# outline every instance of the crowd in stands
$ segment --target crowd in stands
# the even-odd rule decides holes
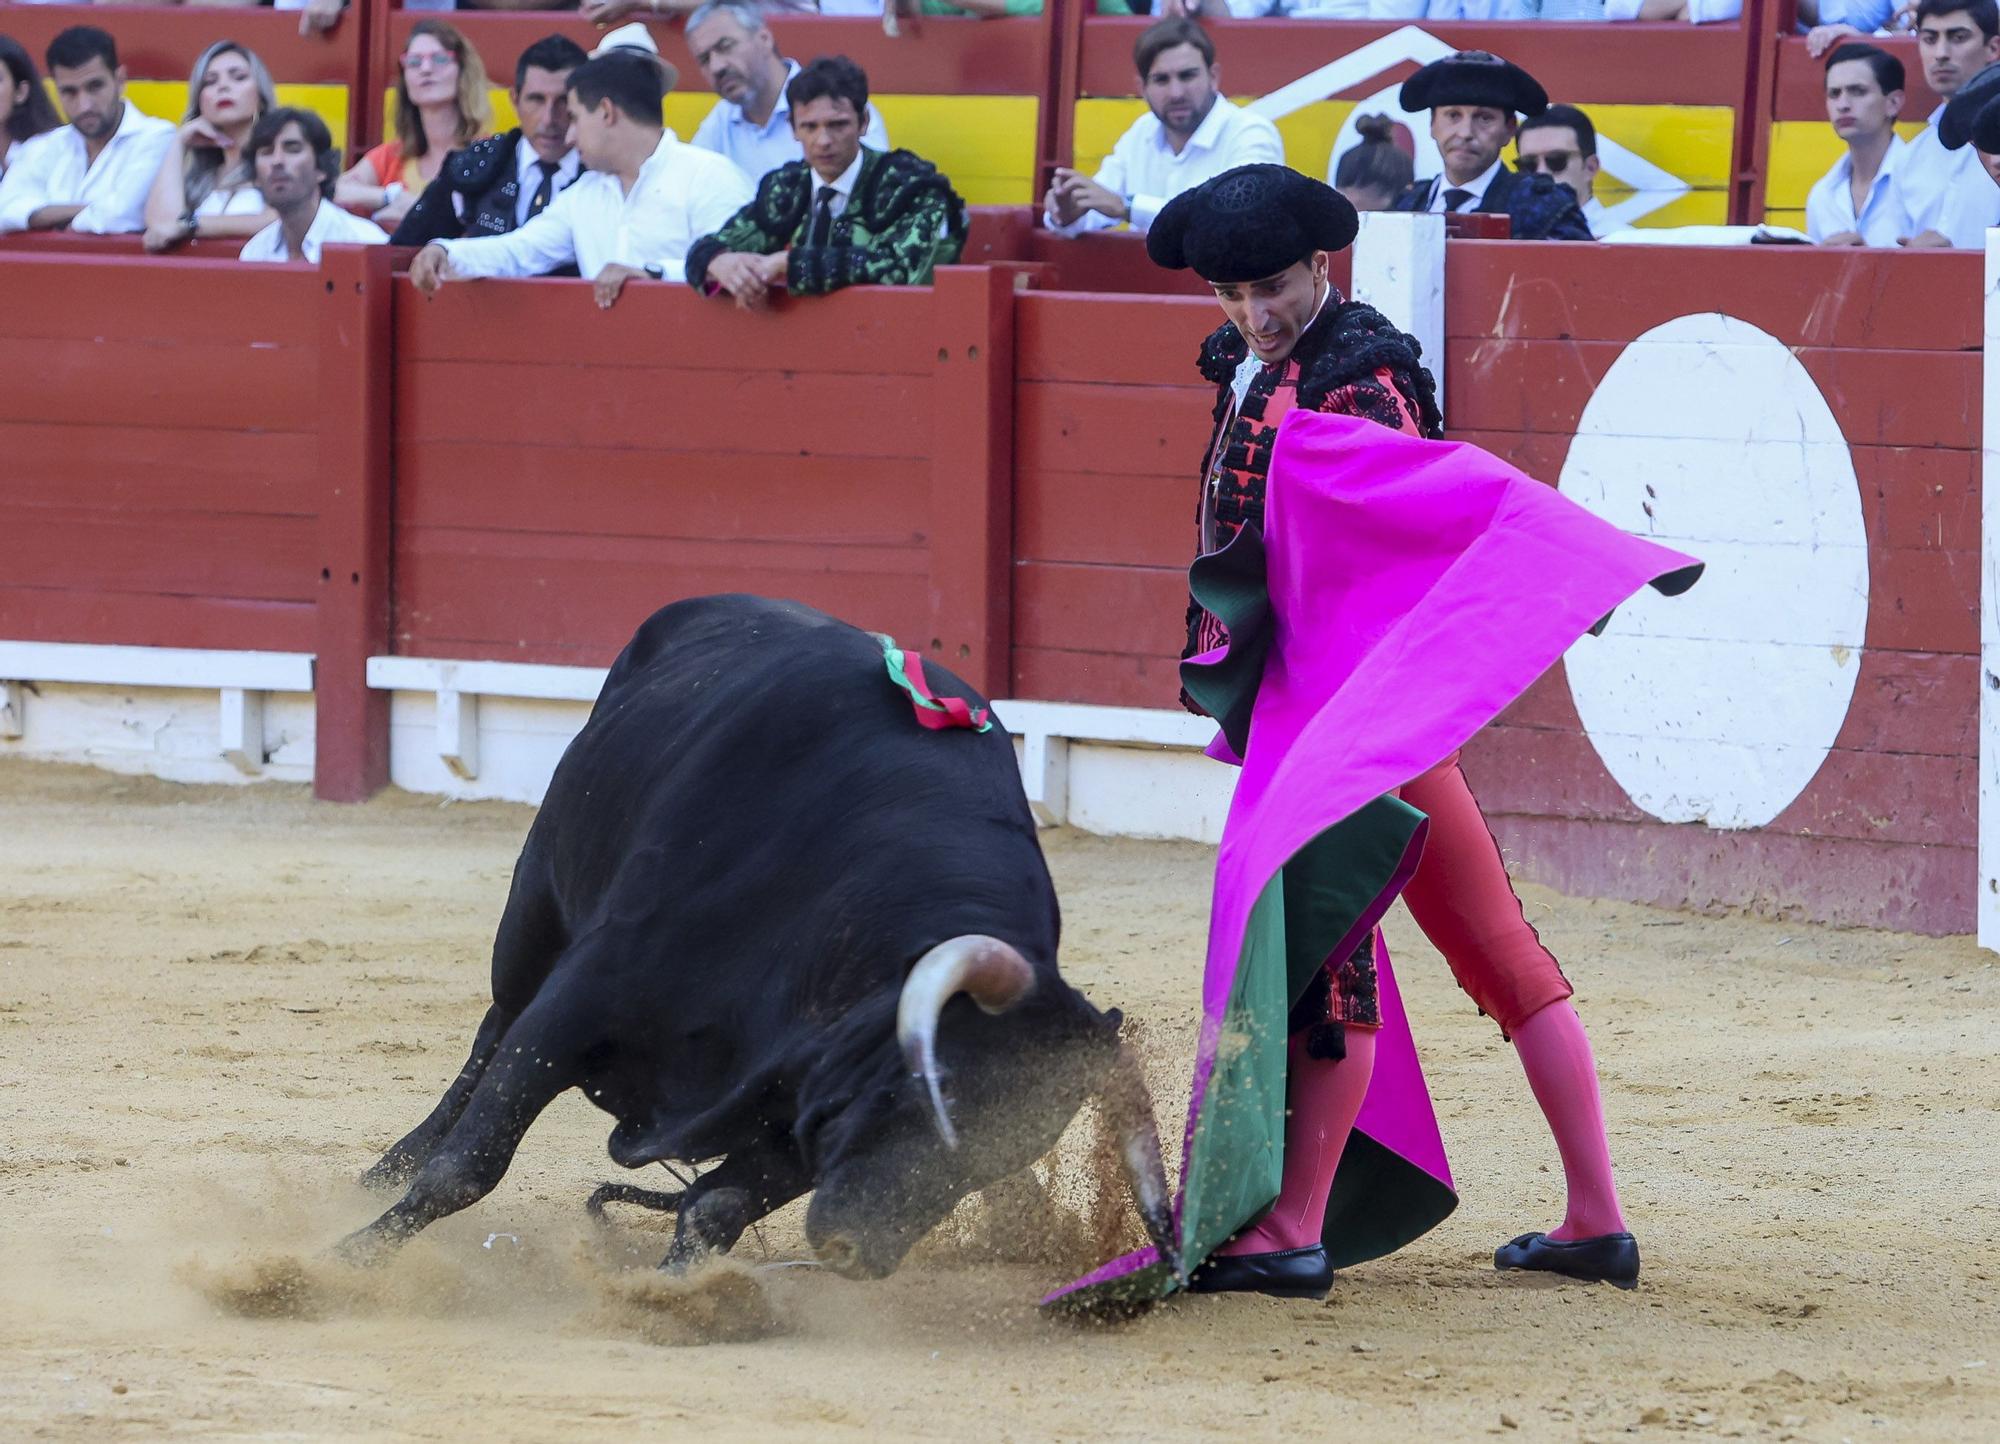
[[[248,46],[218,39],[194,63],[179,124],[142,114],[127,98],[115,39],[93,25],[62,30],[43,56],[62,118],[26,49],[0,34],[0,229],[138,233],[153,252],[199,240],[241,240],[244,260],[315,261],[326,242],[414,245],[411,280],[427,294],[451,279],[572,274],[591,280],[597,305],[610,306],[632,280],[683,282],[752,309],[781,289],[807,296],[855,284],[919,284],[963,250],[966,208],[945,174],[912,151],[893,149],[862,68],[844,57],[787,58],[773,28],[792,5],[753,0],[586,0],[585,13],[612,23],[634,13],[684,13],[684,48],[718,99],[686,142],[663,124],[664,101],[679,77],[643,23],[611,29],[594,51],[552,34],[520,53],[508,91],[519,125],[495,134],[486,65],[456,26],[432,16],[415,23],[400,55],[390,135],[347,166],[318,116],[278,106],[270,71]],[[1897,135],[1907,87],[1902,62],[1854,35],[1876,13],[1861,0],[1807,0],[1801,11],[1825,67],[1827,115],[1846,152],[1808,198],[1807,233],[1817,244],[1976,248],[1999,219],[2000,99],[2000,20],[1995,0],[1912,0],[1908,11],[1928,85],[1945,100],[1914,140]],[[1464,51],[1422,67],[1402,88],[1401,110],[1427,116],[1439,173],[1418,175],[1410,133],[1386,116],[1356,116],[1353,143],[1335,152],[1327,179],[1360,209],[1504,215],[1515,238],[1592,241],[1628,228],[1597,198],[1597,130],[1583,109],[1553,103],[1527,70],[1487,51]],[[1165,15],[1139,32],[1132,57],[1145,108],[1093,173],[1058,167],[1043,199],[1044,225],[1064,236],[1117,227],[1144,234],[1170,199],[1238,165],[1284,162],[1284,140],[1273,122],[1221,95],[1221,59],[1201,16],[1250,12],[1246,0],[1156,0]],[[1494,13],[1517,0],[1421,0],[1424,14]],[[981,14],[1030,0],[967,0]],[[1541,0],[1544,19],[1571,0]]]

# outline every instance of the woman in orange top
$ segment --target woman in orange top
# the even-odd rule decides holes
[[[393,138],[369,151],[337,181],[334,200],[345,208],[369,213],[378,225],[393,231],[424,188],[439,172],[448,153],[492,132],[487,72],[480,57],[455,27],[440,20],[425,19],[414,27],[401,57]]]

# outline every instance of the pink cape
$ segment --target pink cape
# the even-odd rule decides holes
[[[1243,737],[1219,736],[1210,753],[1231,761],[1242,746],[1242,770],[1218,855],[1179,1211],[1184,1267],[1191,1268],[1276,1196],[1274,1172],[1256,1184],[1263,1203],[1206,1221],[1189,1204],[1192,1191],[1228,1194],[1228,1169],[1251,1166],[1199,1126],[1217,1099],[1219,1041],[1258,949],[1245,943],[1255,911],[1302,849],[1460,748],[1617,606],[1650,581],[1668,593],[1686,589],[1701,569],[1696,559],[1622,532],[1473,445],[1415,439],[1360,417],[1293,411],[1281,423],[1268,476],[1265,537],[1268,644]],[[1455,1202],[1445,1153],[1386,953],[1380,951],[1384,1021],[1375,1074],[1329,1207],[1328,1248],[1343,1263],[1386,1252],[1436,1224]],[[1087,1290],[1108,1295],[1163,1294],[1177,1286],[1150,1247],[1116,1260],[1048,1297],[1050,1302]],[[1414,869],[1421,825],[1348,935],[1379,918]],[[1366,1156],[1357,1170],[1387,1206],[1415,1209],[1408,1221],[1367,1221],[1368,1200],[1343,1187],[1358,1150]],[[1233,633],[1228,647],[1189,662],[1189,680],[1247,642]],[[1251,532],[1196,566],[1200,570],[1256,540]]]

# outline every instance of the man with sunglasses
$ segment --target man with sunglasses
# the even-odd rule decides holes
[[[1517,169],[1525,174],[1544,173],[1573,192],[1592,235],[1600,241],[1612,233],[1631,229],[1630,224],[1615,217],[1594,195],[1594,182],[1600,170],[1594,125],[1585,113],[1572,105],[1552,104],[1540,114],[1522,120],[1517,132]]]
[[[1444,162],[1444,174],[1416,181],[1390,206],[1393,211],[1500,214],[1509,217],[1513,239],[1593,240],[1593,236],[1571,189],[1545,174],[1510,170],[1500,156],[1515,133],[1518,115],[1538,116],[1549,108],[1545,90],[1526,70],[1485,51],[1461,51],[1421,67],[1401,88],[1399,101],[1404,112],[1430,111],[1430,131]]]

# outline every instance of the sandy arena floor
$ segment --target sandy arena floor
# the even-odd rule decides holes
[[[196,789],[13,762],[0,779],[0,1438],[748,1439],[1605,1438],[1675,1434],[1833,1441],[2000,1439],[1999,969],[1968,943],[1671,914],[1532,893],[1532,916],[1569,965],[1597,1042],[1627,1204],[1646,1253],[1637,1293],[1495,1275],[1494,1244],[1558,1217],[1561,1174],[1514,1060],[1399,914],[1391,932],[1465,1201],[1448,1223],[1397,1257],[1352,1271],[1325,1305],[1241,1298],[1182,1300],[1125,1326],[1088,1328],[1038,1318],[1031,1300],[1062,1271],[1013,1240],[999,1262],[979,1249],[1014,1213],[976,1208],[889,1282],[858,1285],[803,1268],[729,1272],[700,1293],[675,1295],[649,1272],[666,1236],[644,1216],[597,1237],[580,1208],[587,1188],[616,1172],[603,1152],[608,1121],[572,1094],[543,1117],[499,1191],[358,1278],[322,1260],[322,1248],[375,1210],[349,1180],[427,1110],[458,1065],[484,1002],[487,947],[529,811],[390,795],[359,809],[315,805],[296,788]],[[1057,833],[1047,839],[1068,919],[1065,971],[1091,994],[1141,1019],[1169,1137],[1184,1101],[1210,852]],[[789,1213],[739,1250],[751,1264],[802,1256]],[[1089,1198],[1072,1139],[1056,1164],[1056,1199]]]

